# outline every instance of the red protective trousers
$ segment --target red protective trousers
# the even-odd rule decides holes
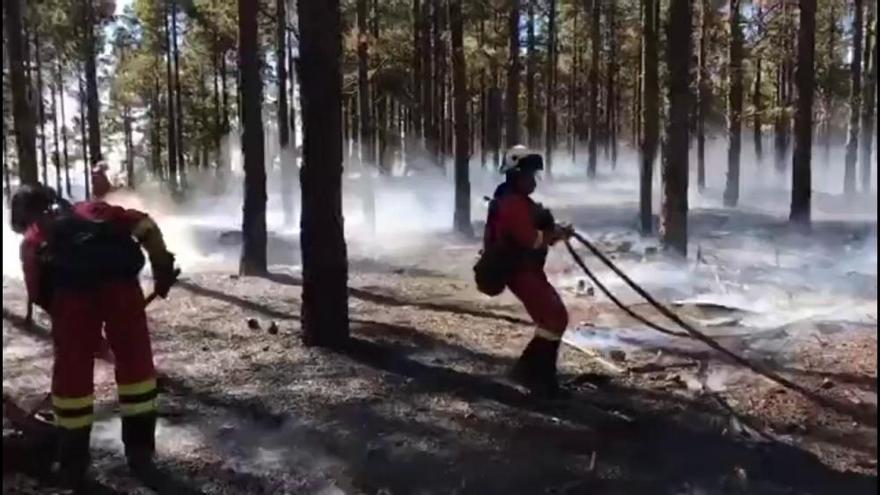
[[[523,304],[528,313],[538,327],[552,335],[551,340],[558,340],[564,332],[568,323],[568,313],[558,293],[547,279],[542,263],[537,259],[535,244],[543,235],[536,229],[534,214],[536,206],[528,196],[514,193],[509,193],[497,199],[497,214],[487,222],[486,235],[491,243],[505,240],[512,243],[529,254],[514,270],[508,282],[508,288]]]

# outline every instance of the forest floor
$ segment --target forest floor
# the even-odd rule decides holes
[[[741,261],[766,276],[765,286],[795,285],[800,289],[780,299],[799,304],[818,294],[832,313],[867,311],[866,318],[810,312],[776,320],[778,306],[758,307],[757,303],[778,297],[761,290],[761,278],[751,273],[744,303],[734,304],[736,289],[716,291],[711,299],[691,276],[681,294],[652,282],[695,270],[671,264],[655,251],[586,219],[577,224],[649,289],[729,347],[791,379],[834,404],[830,407],[731,365],[699,345],[641,329],[581,280],[562,249],[556,249],[547,266],[580,330],[570,332],[559,358],[562,377],[575,393],[567,403],[538,402],[504,378],[533,331],[526,315],[509,293],[491,300],[475,292],[469,271],[478,243],[437,234],[385,252],[375,246],[350,245],[351,346],[338,352],[302,346],[300,339],[300,284],[295,239],[275,239],[270,245],[273,277],[239,278],[230,270],[188,272],[167,300],[156,302],[148,308],[161,389],[158,449],[166,486],[160,493],[423,494],[869,494],[877,491],[877,405],[876,247],[872,272],[846,269],[819,288],[787,280],[804,271],[786,259],[804,260],[807,253],[791,254],[804,239],[786,231],[782,220],[750,218],[750,234],[763,232],[784,251]],[[39,311],[35,330],[22,327],[25,299],[20,281],[3,277],[3,388],[27,406],[38,402],[49,387],[51,344],[45,316]],[[128,476],[122,455],[111,365],[99,361],[96,367],[97,421],[93,435],[94,473],[109,493],[154,493]],[[820,270],[852,260],[840,254],[843,245],[876,234],[876,224],[817,223],[813,242]],[[715,239],[719,256],[743,248],[729,237],[733,219],[709,210],[692,214],[692,236],[706,265]],[[3,493],[54,493],[45,483],[21,473],[6,473]],[[632,208],[600,217],[610,225],[630,225]],[[853,294],[844,300],[830,300],[828,288],[848,287]],[[655,313],[631,299],[632,307],[647,316]],[[707,280],[734,280],[716,270]],[[205,231],[206,243],[221,234]]]

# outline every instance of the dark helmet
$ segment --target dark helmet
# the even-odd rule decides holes
[[[543,169],[543,159],[540,153],[529,149],[522,145],[516,145],[509,149],[505,154],[504,159],[499,169],[499,172],[508,175],[523,172],[530,173],[534,173]]]
[[[38,184],[34,185],[24,185],[19,187],[13,195],[11,199],[11,226],[14,232],[21,234],[25,232],[29,226],[43,214],[49,211],[56,200],[57,196],[55,192],[52,188]]]

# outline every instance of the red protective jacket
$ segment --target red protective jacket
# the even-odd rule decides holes
[[[38,253],[39,248],[45,241],[45,234],[38,221],[29,227],[25,233],[21,246],[21,257],[25,282],[29,299],[48,312],[49,301],[43,300],[40,284],[42,276]],[[149,218],[147,214],[141,211],[114,206],[100,200],[93,200],[77,203],[73,207],[75,214],[87,219],[114,222],[121,228],[136,233]]]

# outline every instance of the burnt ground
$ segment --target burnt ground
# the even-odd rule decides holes
[[[785,341],[785,359],[771,359],[757,352],[752,356],[833,403],[830,408],[750,373],[737,371],[698,346],[655,344],[598,359],[567,345],[559,358],[563,377],[576,396],[564,405],[537,401],[505,380],[505,373],[532,333],[526,315],[509,296],[489,300],[473,290],[466,269],[448,269],[446,261],[474,254],[472,243],[446,249],[423,251],[406,265],[354,259],[351,276],[352,343],[337,351],[303,347],[299,338],[300,285],[295,271],[268,278],[240,278],[221,272],[188,274],[168,300],[155,302],[148,310],[162,389],[158,443],[166,484],[160,493],[473,494],[512,493],[535,494],[865,494],[877,491],[876,396],[877,386],[876,323],[799,323],[782,330],[792,333],[817,330],[808,338]],[[45,315],[39,312],[35,329],[22,327],[25,306],[21,283],[4,278],[3,299],[4,390],[28,406],[37,402],[48,388],[51,348]],[[119,444],[111,365],[99,362],[96,367],[98,423],[93,434],[94,472],[108,493],[154,493],[128,476]],[[573,321],[628,322],[603,299],[580,297],[566,290]],[[3,493],[53,493],[47,482],[21,473],[5,473]],[[708,366],[729,374],[720,390],[700,385],[700,372]],[[696,305],[678,308],[693,318],[727,315],[730,309]],[[753,339],[778,339],[778,331],[761,336],[726,337],[725,344],[743,351]]]

